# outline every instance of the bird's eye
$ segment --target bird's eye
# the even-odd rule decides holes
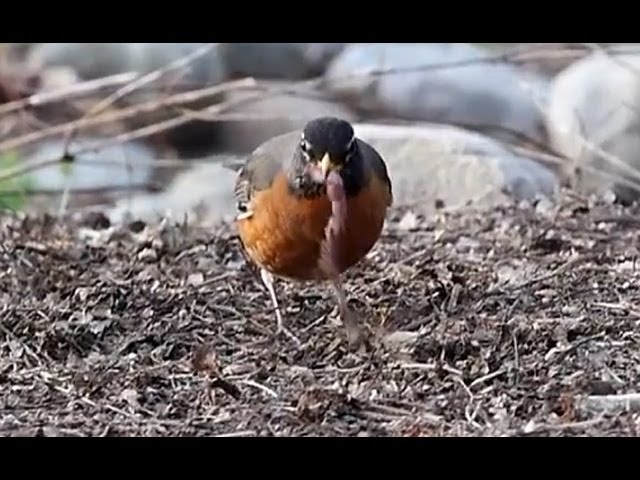
[[[302,140],[300,144],[300,148],[303,153],[307,158],[311,157],[312,153],[312,150],[310,145],[306,140]]]

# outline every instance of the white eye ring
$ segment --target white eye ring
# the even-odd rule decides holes
[[[310,154],[309,149],[310,151],[310,146],[309,142],[304,139],[300,142],[300,148],[304,157],[308,160],[309,158],[310,160]]]
[[[346,156],[348,160],[355,152],[357,144],[356,145],[355,137],[353,137],[347,145],[346,152]]]

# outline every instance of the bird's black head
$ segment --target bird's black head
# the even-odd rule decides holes
[[[301,150],[303,154],[309,161],[321,163],[324,158],[326,168],[340,168],[346,164],[355,152],[356,146],[354,130],[350,123],[344,120],[333,117],[320,117],[307,123],[303,130],[300,145]]]
[[[320,117],[308,122],[303,129],[293,158],[294,166],[292,170],[292,188],[297,194],[307,197],[311,197],[321,194],[325,191],[325,180],[331,171],[337,171],[342,178],[347,194],[355,192],[363,179],[363,167],[359,157],[358,142],[354,134],[354,129],[348,121],[333,117]]]

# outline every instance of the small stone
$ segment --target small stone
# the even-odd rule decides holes
[[[124,390],[120,393],[120,398],[127,402],[130,405],[136,407],[134,406],[139,406],[138,397],[138,392],[134,389],[129,388]]]
[[[152,248],[147,248],[139,252],[137,256],[138,260],[151,263],[157,261],[158,257],[156,250]]]
[[[532,433],[536,430],[537,426],[534,420],[530,420],[525,426],[523,429],[524,433]]]
[[[86,287],[77,287],[74,293],[74,297],[77,297],[80,302],[84,303],[87,299],[90,293],[90,288]]]
[[[544,197],[537,201],[535,207],[536,214],[540,215],[544,217],[549,217],[553,213],[553,209],[554,203],[548,198]]]
[[[191,286],[195,286],[196,287],[202,285],[204,282],[204,277],[202,273],[201,274],[200,272],[189,275],[187,279],[187,284]]]
[[[155,250],[160,250],[164,247],[164,243],[162,239],[158,238],[154,238],[151,243],[152,248],[157,249]]]
[[[383,344],[388,348],[397,349],[401,349],[406,347],[412,344],[416,341],[420,334],[416,332],[406,331],[397,331],[390,334],[386,335],[383,340]]]
[[[409,210],[402,218],[398,225],[399,229],[407,231],[414,230],[419,226],[419,220],[417,215],[413,212]]]
[[[394,189],[394,206],[405,207],[420,218],[433,216],[437,210],[435,206],[443,204],[450,210],[496,206],[514,201],[527,200],[529,206],[534,200],[555,195],[558,185],[558,179],[552,171],[529,158],[509,152],[498,142],[486,136],[450,126],[416,126],[362,123],[354,123],[354,129],[357,135],[372,145],[386,161]],[[408,216],[405,221],[405,227],[411,227],[415,220]]]

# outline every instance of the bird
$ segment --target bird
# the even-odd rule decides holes
[[[245,256],[260,269],[260,277],[269,294],[276,315],[277,331],[298,340],[284,325],[281,309],[274,287],[275,280],[328,282],[336,298],[341,320],[347,331],[357,323],[348,307],[341,275],[358,263],[371,251],[381,235],[388,210],[393,205],[393,189],[387,166],[380,153],[371,145],[355,135],[353,125],[344,119],[328,115],[309,120],[302,128],[277,135],[261,144],[248,155],[237,173],[234,191],[236,214],[235,223]]]

